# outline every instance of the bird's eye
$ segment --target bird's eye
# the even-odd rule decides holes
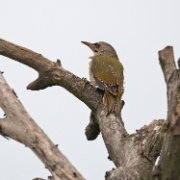
[[[99,43],[94,43],[95,47],[98,48],[101,46]]]

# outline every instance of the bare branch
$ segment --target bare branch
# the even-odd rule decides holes
[[[172,46],[168,46],[163,49],[164,50],[159,51],[159,59],[161,66],[162,70],[164,74],[165,81],[168,82],[172,74],[176,69],[176,67],[174,59],[173,48]]]
[[[93,110],[97,109],[97,108],[101,102],[102,98],[102,95],[84,78],[80,78],[68,71],[64,69],[60,65],[59,61],[55,62],[53,62],[42,56],[42,55],[32,51],[26,48],[13,44],[2,39],[0,39],[0,55],[2,55],[10,58],[28,66],[38,71],[39,75],[38,79],[29,84],[27,88],[33,90],[37,90],[46,88],[50,86],[57,85],[63,87],[73,94],[79,99],[85,103],[89,108]]]
[[[35,52],[26,48],[9,42],[2,39],[0,39],[0,54],[9,58],[13,59],[30,67],[38,71],[39,72],[43,71],[47,71],[52,65],[53,67],[53,62],[50,61],[46,58],[42,56],[42,55]]]
[[[13,92],[8,86],[1,73],[0,74],[0,106],[4,111],[6,113],[6,117],[0,120],[1,133],[23,144],[31,149],[39,158],[43,162],[45,166],[52,174],[54,179],[57,180],[64,179],[69,180],[76,179],[81,180],[85,179],[82,176],[59,150],[57,146],[52,143],[51,141],[43,131],[34,121],[29,115],[24,108]]]

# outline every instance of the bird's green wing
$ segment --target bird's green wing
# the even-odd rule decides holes
[[[93,74],[93,75],[106,84],[110,86],[122,86],[123,84],[123,67],[122,65],[117,58],[118,57],[106,56],[97,56],[93,58],[91,66],[91,71]]]

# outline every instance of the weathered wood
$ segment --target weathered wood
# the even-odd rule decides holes
[[[168,110],[166,126],[164,128],[164,138],[162,150],[159,163],[158,165],[159,169],[159,174],[156,179],[159,180],[165,180],[169,179],[170,180],[176,180],[180,179],[180,173],[179,169],[180,165],[180,74],[179,69],[177,69],[175,64],[173,52],[173,48],[169,46],[158,52],[160,53],[159,54],[159,58],[161,66],[163,72],[167,87]]]
[[[39,126],[35,122],[26,111],[22,105],[13,92],[7,84],[1,73],[0,74],[0,107],[5,111],[6,117],[0,120],[0,126],[3,134],[19,142],[30,148],[39,158],[44,164],[46,168],[50,171],[53,176],[54,180],[70,180],[74,179],[81,180],[85,179],[82,176],[73,166],[67,159],[60,151],[56,145],[52,143],[52,142]]]
[[[39,75],[38,79],[28,85],[28,89],[35,90],[43,89],[50,86],[57,85],[63,87],[87,105],[92,110],[91,121],[86,130],[87,139],[92,140],[96,138],[100,130],[109,154],[109,158],[113,161],[117,168],[107,173],[106,178],[108,180],[123,180],[127,178],[131,179],[142,179],[147,180],[150,178],[152,169],[155,161],[160,152],[162,143],[162,125],[164,121],[160,120],[154,121],[149,125],[138,130],[136,134],[130,135],[127,133],[120,115],[116,117],[114,114],[106,115],[107,113],[102,103],[102,94],[97,90],[84,78],[81,79],[70,72],[62,68],[60,61],[54,62],[51,61],[39,54],[28,49],[11,43],[4,40],[0,39],[0,54],[22,63],[38,71]],[[55,179],[59,177],[59,173],[61,173],[61,166],[50,166],[56,164],[58,160],[48,157],[48,161],[42,159],[42,153],[46,158],[46,151],[42,151],[40,150],[46,147],[51,147],[51,149],[56,155],[58,159],[60,155],[62,159],[66,159],[62,154],[61,156],[57,147],[51,144],[49,138],[46,143],[47,137],[39,127],[33,128],[38,125],[27,115],[29,123],[24,122],[20,119],[16,117],[20,111],[14,106],[7,110],[7,106],[3,106],[4,100],[3,98],[10,98],[3,95],[0,105],[6,113],[8,110],[8,121],[1,119],[0,124],[2,126],[1,133],[10,137],[30,147],[35,153],[45,164],[50,162],[49,169]],[[77,174],[78,179],[82,178],[80,174],[74,173],[74,178]],[[13,117],[19,119],[19,121],[12,121]],[[63,178],[68,175],[66,172],[65,174],[61,174]],[[35,131],[32,137],[28,135]],[[23,109],[24,114],[27,114]]]

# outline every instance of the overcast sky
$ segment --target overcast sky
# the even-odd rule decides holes
[[[89,78],[88,69],[90,59],[87,58],[93,54],[89,48],[80,43],[82,40],[91,42],[102,41],[108,42],[115,48],[124,67],[125,85],[125,92],[123,97],[125,104],[122,114],[124,122],[128,132],[132,133],[136,130],[156,119],[166,118],[167,105],[166,98],[166,87],[158,59],[158,51],[171,44],[174,48],[176,61],[180,55],[180,13],[179,9],[180,5],[180,0],[153,0],[149,1],[143,0],[124,1],[120,0],[78,0],[74,1],[62,0],[33,0],[29,1],[21,0],[0,0],[0,37],[16,44],[23,46],[39,53],[53,61],[60,58],[64,68],[81,77]],[[89,121],[90,110],[80,101],[61,87],[51,87],[47,89],[39,91],[32,91],[26,90],[26,86],[37,77],[37,72],[19,63],[4,57],[0,57],[0,71],[4,71],[4,76],[9,84],[15,91],[28,112],[47,134],[55,144],[59,144],[59,148],[87,180],[104,180],[105,171],[111,170],[114,166],[107,158],[108,154],[101,136],[94,141],[88,142],[84,134],[84,130]],[[5,180],[30,180],[36,177],[46,178],[50,173],[46,170],[41,162],[30,150],[23,145],[12,140],[8,141],[0,136],[0,179]],[[2,110],[0,116],[2,117]]]

